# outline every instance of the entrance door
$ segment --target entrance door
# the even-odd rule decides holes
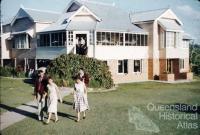
[[[83,55],[87,55],[88,51],[88,41],[87,34],[76,34],[75,38],[76,38],[75,42],[76,41],[75,43],[76,49],[75,52],[76,50],[76,54]]]

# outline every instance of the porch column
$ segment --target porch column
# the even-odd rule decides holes
[[[26,72],[26,66],[27,62],[26,64],[26,58],[24,58],[24,72]]]
[[[65,45],[66,49],[66,53],[67,55],[67,51],[69,43],[68,35],[68,31],[66,31],[66,40]]]
[[[123,32],[123,46],[125,46],[125,32]]]
[[[96,43],[97,39],[96,41],[96,36],[97,32],[95,30],[94,32],[94,38],[93,42],[94,40],[93,52],[93,56],[95,59],[95,55]]]
[[[37,70],[38,69],[37,60],[36,58],[35,60],[35,70]]]
[[[27,57],[26,61],[27,60],[26,64],[27,62],[27,68],[30,69],[29,64],[29,59]]]
[[[1,59],[1,64],[2,68],[4,64],[3,62],[3,59]]]
[[[18,67],[17,66],[17,61],[15,57],[14,59],[14,68]]]

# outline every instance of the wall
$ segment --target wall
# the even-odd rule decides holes
[[[95,58],[105,60],[110,59],[114,59],[118,60],[123,59],[148,59],[148,46],[106,46],[96,45],[95,48]]]
[[[12,26],[12,32],[24,31],[30,29],[33,25],[34,23],[28,18],[23,18],[21,19],[17,19]]]
[[[115,84],[120,83],[127,83],[141,81],[147,81],[148,79],[148,60],[146,59],[143,60],[142,65],[143,65],[142,72],[140,73],[134,73],[133,70],[133,59],[129,59],[128,62],[128,74],[119,74],[118,71],[118,60],[108,60],[107,63],[109,67]]]
[[[12,42],[8,40],[6,40],[9,36],[10,38],[10,33],[5,33],[7,34],[2,34],[1,37],[1,58],[4,59],[10,59],[11,57]]]
[[[160,58],[189,58],[189,48],[166,48],[164,49],[160,49]]]

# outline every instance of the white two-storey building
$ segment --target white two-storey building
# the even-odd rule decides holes
[[[134,13],[131,14],[113,5],[90,1],[84,1],[72,0],[67,6],[59,18],[53,23],[47,27],[36,32],[37,34],[37,46],[35,49],[35,67],[37,68],[45,65],[48,61],[53,59],[62,54],[66,54],[73,53],[95,58],[106,62],[110,69],[115,83],[122,83],[140,81],[144,81],[156,79],[165,80],[192,79],[192,75],[189,71],[189,40],[188,36],[184,36],[184,32],[181,27],[182,23],[170,9],[166,9],[142,12]]]

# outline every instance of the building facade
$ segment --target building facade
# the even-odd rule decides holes
[[[37,34],[36,38],[37,42],[37,47],[35,47],[35,68],[43,66],[51,60],[62,54],[66,54],[73,53],[95,58],[106,62],[110,69],[115,83],[122,83],[151,80],[156,79],[165,80],[192,79],[192,75],[189,71],[189,44],[190,38],[184,34],[184,32],[181,27],[182,23],[170,9],[166,9],[142,12],[131,14],[122,10],[114,5],[111,5],[97,2],[72,0],[67,6],[66,8],[56,21],[45,26],[48,26],[39,31],[35,31]]]
[[[9,21],[4,23],[2,28],[3,32],[1,35],[1,65],[4,66],[9,65],[7,66],[12,66],[16,67],[19,66],[26,71],[26,69],[32,68],[33,70],[35,67],[35,63],[37,63],[36,59],[36,54],[37,40],[36,33],[47,27],[56,21],[60,15],[61,14],[47,11],[42,11],[34,9],[20,8],[14,18],[13,18]]]

